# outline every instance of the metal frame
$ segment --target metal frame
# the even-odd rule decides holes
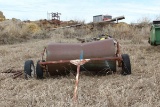
[[[120,47],[119,42],[115,42],[115,44],[118,46],[116,47],[117,49],[115,56],[116,57],[112,57],[98,58],[90,58],[89,60],[85,59],[80,59],[78,63],[73,65],[77,66],[77,71],[75,85],[74,94],[73,99],[76,104],[77,100],[77,93],[79,78],[80,66],[90,61],[97,60],[97,61],[100,60],[113,60],[118,61],[118,67],[121,67],[122,65],[122,58],[120,52]],[[71,64],[71,60],[61,60],[57,61],[51,61],[43,62],[39,62],[39,63],[46,73],[47,69],[46,65],[51,64],[63,63],[67,63],[70,62]],[[46,48],[44,48],[44,50],[42,54],[42,61],[44,60],[43,57],[44,59],[44,55],[46,51]]]

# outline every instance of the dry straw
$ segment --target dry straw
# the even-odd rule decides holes
[[[79,86],[78,91],[78,103],[74,106],[73,99],[73,93],[75,80],[75,76],[71,75],[64,77],[59,77],[47,78],[42,80],[38,80],[34,78],[28,80],[24,80],[23,78],[12,79],[9,74],[0,74],[0,107],[24,107],[28,106],[30,107],[34,106],[39,107],[100,107],[156,107],[160,106],[160,69],[160,53],[159,46],[155,47],[150,46],[147,42],[149,34],[149,26],[142,27],[138,27],[124,24],[115,26],[109,25],[106,26],[100,30],[95,28],[91,30],[87,28],[80,29],[70,29],[69,28],[65,36],[65,30],[58,30],[46,33],[44,34],[52,35],[47,39],[32,39],[32,33],[28,33],[26,29],[25,23],[19,22],[5,21],[4,23],[0,22],[0,40],[7,40],[3,43],[11,43],[8,41],[13,41],[17,44],[7,45],[0,45],[0,72],[7,70],[8,68],[19,69],[23,69],[23,65],[25,60],[29,59],[33,59],[34,63],[41,58],[41,54],[45,45],[49,42],[77,42],[76,37],[87,39],[94,37],[98,37],[98,35],[103,33],[107,33],[115,38],[120,42],[123,53],[128,53],[130,56],[132,68],[133,73],[129,76],[124,76],[120,75],[120,70],[118,69],[117,73],[112,75],[102,76],[87,75],[83,72],[84,73],[80,72]],[[27,42],[18,43],[19,40],[24,38],[30,40]],[[11,28],[7,25],[9,24]]]

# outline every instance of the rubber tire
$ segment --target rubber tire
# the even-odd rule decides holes
[[[31,66],[35,67],[34,66],[33,60],[29,60],[25,61],[24,67],[25,77],[26,79],[27,77],[26,73],[27,74],[30,76],[31,76],[31,72],[32,72]]]
[[[151,45],[150,41],[150,37],[148,40],[149,45],[150,43]]]
[[[152,46],[157,46],[156,42],[152,43],[150,40],[150,39],[149,37],[148,43]]]
[[[154,42],[154,46],[157,46],[156,41]]]
[[[154,43],[151,42],[150,39],[149,37],[148,42],[151,46],[154,46]]]
[[[40,61],[41,60],[37,61],[36,70],[37,79],[43,79],[43,70],[39,63]]]
[[[121,74],[123,75],[127,75],[131,74],[131,66],[130,59],[128,54],[122,54],[122,70]]]

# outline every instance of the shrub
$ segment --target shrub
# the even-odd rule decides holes
[[[43,35],[46,35],[43,33],[47,33],[42,31],[41,30],[38,26],[39,25],[37,25],[33,23],[25,23],[19,20],[5,20],[7,21],[0,22],[0,44],[11,44],[15,43],[24,42],[30,39],[37,38],[42,38]],[[39,35],[40,37],[38,37]]]
[[[5,20],[5,16],[4,16],[2,11],[0,11],[0,21],[4,21]]]

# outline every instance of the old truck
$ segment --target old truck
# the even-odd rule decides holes
[[[149,41],[148,39],[149,44],[154,45],[152,46],[160,45],[160,20],[156,20],[154,21],[153,22],[150,30],[150,34]]]

